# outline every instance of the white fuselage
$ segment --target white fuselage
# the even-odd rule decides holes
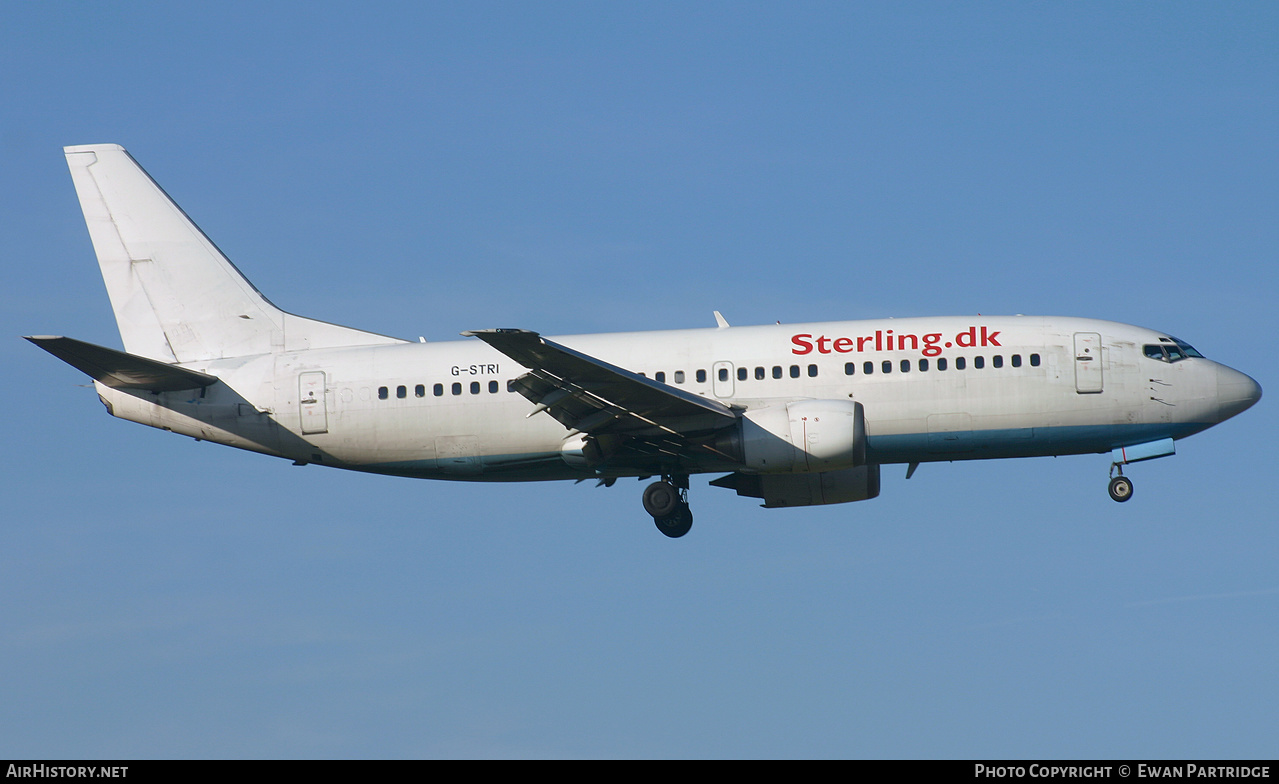
[[[557,338],[555,342],[666,384],[746,410],[799,399],[855,400],[865,407],[868,464],[1088,453],[1193,434],[1247,407],[1259,392],[1250,378],[1198,355],[1171,361],[1151,357],[1142,347],[1172,342],[1166,334],[1113,322],[1073,318],[975,316],[897,319],[588,335]],[[546,414],[531,415],[533,403],[507,388],[525,369],[479,340],[294,351],[184,364],[223,381],[203,391],[151,393],[96,386],[114,415],[203,439],[307,462],[373,472],[429,478],[511,481],[647,474],[645,467],[587,466],[566,428]],[[735,471],[730,462],[711,457],[688,471]]]

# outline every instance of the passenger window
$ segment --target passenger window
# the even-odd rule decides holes
[[[396,390],[396,394],[397,398],[402,399],[407,398],[407,388],[403,385],[399,385]]]
[[[488,384],[488,389],[489,393],[497,393],[499,390],[499,383],[495,380],[491,380]]]
[[[766,376],[766,372],[764,367],[755,367],[755,376],[756,380],[763,380]]]
[[[382,400],[386,400],[389,396],[389,392],[388,387],[383,386],[378,388],[378,398]]]
[[[798,365],[791,365],[789,368],[789,374],[791,378],[800,378],[800,369]]]
[[[1020,354],[1014,354],[1011,358],[1011,363],[1012,367],[1016,368],[1021,366],[1022,362]]]
[[[815,364],[809,364],[807,371],[809,377],[818,377],[818,366]]]
[[[481,386],[479,382],[475,381],[470,383],[470,390],[471,394],[479,394],[481,390]]]
[[[679,370],[674,372],[674,380],[676,384],[681,384],[685,383],[685,371]]]
[[[937,371],[946,371],[948,368],[948,361],[945,357],[937,359]]]
[[[425,385],[421,384],[415,385],[415,396],[420,398],[425,396]]]
[[[666,379],[666,375],[665,372],[659,371],[654,374],[654,378],[657,382],[665,383]]]
[[[729,374],[727,368],[719,368],[717,374],[718,380],[722,382],[729,380]]]
[[[996,355],[992,357],[992,364],[994,368],[1001,368],[1003,365],[1003,359],[1001,355]]]
[[[1030,356],[1030,365],[1036,367],[1040,365],[1040,355],[1037,353],[1032,353]]]
[[[873,374],[874,368],[874,363],[870,361],[866,361],[863,365],[863,373],[867,375]]]
[[[919,360],[919,369],[921,372],[929,370],[929,360],[925,358]]]
[[[962,370],[966,368],[966,359],[963,357],[957,357],[955,362],[955,366],[957,370]]]
[[[739,367],[737,370],[737,379],[743,381],[747,379],[748,373],[747,368],[743,367]]]
[[[892,372],[892,364],[891,360],[884,360],[882,363],[882,373],[888,374]]]
[[[454,395],[462,395],[462,383],[454,382],[451,386],[451,393]]]
[[[700,369],[696,371],[696,379],[698,383],[705,383],[707,379],[707,374],[704,369]]]
[[[437,383],[433,385],[433,396],[443,396],[444,392],[443,384]]]
[[[781,379],[783,376],[783,370],[781,366],[773,366],[772,371],[772,377],[775,379]]]
[[[850,376],[855,374],[855,362],[846,362],[845,365],[845,374]]]
[[[984,357],[979,355],[979,356],[974,357],[974,368],[979,369],[983,369],[985,364]]]

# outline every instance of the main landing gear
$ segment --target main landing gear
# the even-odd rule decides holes
[[[1130,479],[1124,476],[1122,472],[1122,466],[1118,464],[1112,464],[1112,477],[1110,480],[1108,490],[1110,497],[1117,502],[1126,502],[1132,497],[1133,491],[1133,484]],[[1113,475],[1116,468],[1118,471],[1118,476]]]
[[[682,537],[690,531],[693,519],[687,500],[688,476],[677,477],[663,476],[662,481],[653,483],[646,488],[643,495],[644,510],[652,516],[657,527],[664,535],[673,538]]]

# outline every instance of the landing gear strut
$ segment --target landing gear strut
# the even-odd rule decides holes
[[[657,527],[664,535],[673,538],[681,537],[690,531],[693,519],[687,500],[687,492],[688,480],[687,476],[677,477],[664,476],[662,481],[653,483],[646,488],[643,495],[644,510],[652,516]]]
[[[1122,474],[1122,466],[1115,464],[1112,467],[1112,477],[1110,480],[1108,490],[1110,497],[1117,502],[1126,502],[1132,497],[1133,491],[1133,482]],[[1118,475],[1113,477],[1113,473],[1116,468],[1118,471]]]

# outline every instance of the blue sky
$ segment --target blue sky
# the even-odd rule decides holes
[[[662,538],[639,506],[640,484],[469,485],[342,474],[197,442],[108,418],[80,375],[17,337],[57,333],[114,346],[119,341],[60,148],[63,144],[123,143],[270,299],[290,311],[388,334],[445,341],[463,330],[512,325],[552,334],[711,326],[716,308],[734,323],[977,313],[1026,313],[1106,318],[1167,330],[1274,390],[1279,196],[1279,9],[1268,3],[724,3],[186,4],[8,3],[0,36],[0,222],[6,470],[0,474],[0,757],[1127,757],[1272,757],[1279,714],[1279,590],[1273,401],[1178,445],[1178,456],[1132,467],[1136,497],[1122,506],[1106,497],[1106,456],[924,465],[909,481],[893,466],[876,501],[773,511],[694,479],[695,530],[681,541]]]

